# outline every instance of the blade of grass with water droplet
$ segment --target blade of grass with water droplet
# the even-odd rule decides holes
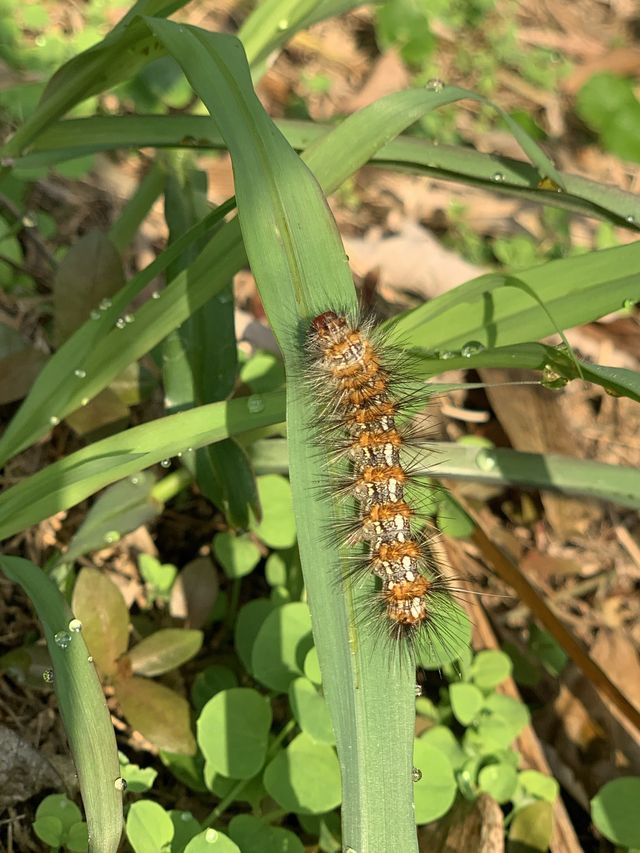
[[[75,763],[89,831],[89,853],[115,853],[119,845],[123,822],[122,809],[122,794],[115,786],[120,771],[115,737],[103,691],[80,630],[69,630],[73,614],[55,584],[34,563],[21,558],[0,555],[0,568],[14,582],[21,586],[33,604],[43,628],[53,665],[55,689],[61,714]]]

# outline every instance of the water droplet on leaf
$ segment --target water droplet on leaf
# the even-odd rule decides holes
[[[46,683],[53,683],[54,679],[54,669],[47,669],[43,671],[42,677]]]
[[[262,412],[264,410],[265,406],[263,398],[259,394],[254,394],[249,397],[247,401],[247,407],[250,413],[255,414]]]
[[[465,343],[461,348],[461,355],[464,357],[469,358],[474,355],[483,351],[486,347],[479,341],[473,340]]]
[[[77,633],[81,631],[83,626],[82,627],[82,623],[79,619],[75,618],[70,621],[68,627],[69,631],[73,633]]]
[[[86,371],[83,369],[78,368],[74,370],[74,376],[81,379],[85,378],[87,375]]]
[[[412,771],[412,781],[415,783],[419,782],[422,778],[422,774],[421,770],[413,766]]]
[[[486,472],[490,472],[496,468],[497,462],[494,450],[483,448],[477,452],[475,459],[475,463],[479,469]]]
[[[162,459],[160,463],[161,467],[165,468],[169,468],[171,463],[171,459]]]
[[[116,777],[114,784],[116,790],[123,792],[127,789],[127,784],[126,780],[122,777]]]
[[[446,85],[444,81],[437,78],[432,78],[426,83],[425,88],[429,91],[435,92],[437,93],[442,92]]]
[[[56,645],[60,648],[64,650],[70,646],[72,639],[70,634],[66,631],[58,631],[54,636],[54,641]]]

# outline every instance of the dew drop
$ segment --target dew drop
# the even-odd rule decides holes
[[[545,365],[542,372],[541,382],[542,386],[550,390],[562,390],[568,383],[568,379],[560,374],[550,365]]]
[[[218,833],[215,829],[211,828],[206,830],[204,837],[205,842],[211,844],[215,843],[218,839]]]
[[[497,462],[494,450],[486,448],[481,448],[476,455],[475,459],[475,463],[479,469],[486,472],[490,472],[496,468]]]
[[[89,655],[87,658],[87,660],[89,663],[93,663],[93,656]]]
[[[135,316],[129,313],[124,316],[124,320],[126,324],[132,324],[135,320]]]
[[[90,317],[92,320],[96,320],[100,319],[101,315],[100,311],[99,311],[95,309],[90,312]]]
[[[116,543],[121,539],[119,531],[109,531],[104,534],[103,540],[107,544],[114,544]]]
[[[81,406],[85,406],[88,405],[89,401],[89,398],[87,397],[83,397],[81,400]]]
[[[183,811],[180,816],[180,819],[185,822],[190,821],[193,816],[191,812],[189,811]]]
[[[289,21],[288,20],[283,18],[279,21],[277,26],[280,31],[284,31],[288,29],[289,25]]]
[[[125,328],[126,324],[126,322],[124,318],[121,317],[116,320],[115,324],[116,328],[121,329]]]
[[[54,415],[49,418],[49,422],[51,426],[55,426],[59,424],[61,420],[56,416]]]
[[[186,452],[188,453],[192,453],[194,449],[192,448],[194,447],[188,447]]]
[[[499,172],[495,172],[491,177],[491,180],[496,183],[501,183],[505,181],[505,177],[503,173]]]
[[[106,310],[112,306],[112,300],[108,298],[103,298],[99,304],[99,308],[102,312]]]
[[[437,78],[432,78],[426,83],[425,88],[429,91],[438,93],[442,92],[446,85],[444,81]]]
[[[160,291],[154,291],[152,294],[152,299],[156,300],[159,299],[160,299],[161,295]]]
[[[139,482],[139,478],[135,476],[134,476],[130,478],[130,483],[133,485],[137,485]]]
[[[412,781],[415,783],[419,782],[422,778],[422,774],[421,770],[413,766],[412,771]]]
[[[41,34],[34,39],[34,42],[37,47],[42,47],[46,46],[47,42],[47,40],[45,36]]]
[[[440,351],[439,356],[440,360],[448,360],[456,357],[456,352],[452,351]]]
[[[251,414],[256,414],[261,412],[264,410],[265,406],[263,398],[259,394],[254,394],[249,397],[247,401],[247,408]]]
[[[68,631],[58,631],[54,636],[54,641],[56,645],[60,648],[64,650],[68,648],[71,643],[72,638]]]
[[[127,788],[127,784],[126,780],[122,777],[117,777],[114,783],[114,787],[119,791],[124,792]]]
[[[418,683],[416,683],[414,687],[414,693],[416,697],[418,697],[422,696],[422,686]]]
[[[636,220],[634,214],[630,214],[625,217],[625,221],[629,224],[631,225],[635,225],[636,224]]]
[[[69,631],[73,633],[79,633],[82,629],[82,623],[79,619],[75,618],[70,621],[68,627]]]
[[[160,463],[161,467],[165,468],[169,468],[171,463],[171,459],[162,459]]]
[[[465,343],[461,348],[461,355],[464,357],[469,358],[478,353],[482,352],[486,347],[479,341],[473,340]]]
[[[74,376],[77,378],[81,379],[86,378],[87,374],[85,370],[79,368],[74,370]]]
[[[46,683],[53,683],[54,679],[54,669],[47,669],[43,671],[42,677]]]

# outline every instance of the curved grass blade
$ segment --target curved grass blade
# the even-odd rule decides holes
[[[461,285],[406,314],[398,321],[393,323],[392,337],[403,345],[432,351],[436,349],[457,350],[470,340],[491,348],[533,340],[555,332],[557,327],[563,329],[589,322],[612,311],[621,309],[637,297],[640,271],[640,241],[628,245],[549,262],[531,269],[518,272],[518,279],[534,292],[546,310],[520,288],[509,286],[511,276],[499,273],[487,274]]]
[[[386,143],[372,154],[369,163],[388,169],[394,169],[451,180],[539,203],[609,220],[620,226],[636,229],[640,226],[640,201],[636,194],[567,173],[561,173],[566,192],[559,193],[539,187],[539,171],[529,163],[498,155],[488,155],[467,147],[436,144],[426,139],[402,135]],[[157,147],[186,148],[203,151],[225,149],[225,143],[212,117],[173,115],[165,116],[133,115],[129,116],[95,116],[60,121],[43,132],[27,154],[15,160],[15,168],[29,169],[53,164],[92,153],[121,148]],[[300,120],[278,119],[276,125],[295,150],[301,151],[328,135],[335,127]],[[367,108],[370,124],[376,124],[374,104]],[[503,181],[494,180],[497,173],[502,175]],[[357,146],[360,140],[356,137],[351,143]]]
[[[214,211],[178,239],[149,265],[131,279],[116,296],[73,334],[58,350],[40,372],[27,397],[0,439],[0,465],[44,434],[56,423],[101,391],[120,371],[148,351],[189,315],[184,309],[176,323],[166,322],[172,314],[172,300],[184,299],[184,289],[194,270],[182,274],[171,293],[162,292],[162,299],[152,300],[144,305],[135,316],[143,318],[139,325],[120,329],[115,325],[136,295],[180,256],[183,251],[216,227],[233,205],[233,200]],[[154,336],[144,327],[152,324],[155,317],[159,329]],[[80,380],[74,371],[81,368],[85,375]],[[206,264],[211,256],[204,252]]]
[[[0,555],[0,568],[12,581],[21,586],[31,601],[42,624],[54,671],[54,684],[60,710],[75,763],[89,831],[89,853],[114,853],[118,848],[123,825],[122,794],[116,787],[116,780],[119,776],[119,763],[115,736],[103,692],[81,632],[68,629],[74,616],[57,587],[33,562],[20,558]]]
[[[321,462],[309,452],[308,395],[299,382],[301,363],[301,325],[329,306],[355,306],[354,289],[337,231],[316,181],[271,122],[255,96],[240,44],[229,38],[186,27],[178,29],[166,22],[150,21],[150,25],[180,63],[197,94],[216,117],[232,156],[239,215],[245,244],[266,311],[283,350],[289,380],[287,404],[291,459],[291,476],[299,544],[312,613],[314,635],[323,672],[323,682],[336,733],[343,783],[343,844],[361,853],[388,853],[417,851],[414,815],[412,810],[411,749],[414,720],[413,674],[409,666],[390,672],[388,659],[370,636],[353,635],[353,605],[334,581],[341,571],[336,548],[323,548],[318,536],[331,525],[330,507],[314,499],[313,490],[322,474]]]
[[[432,479],[461,480],[488,484],[540,489],[605,501],[634,509],[640,509],[640,479],[635,468],[566,457],[555,454],[528,453],[502,448],[488,448],[455,444],[448,442],[430,442],[421,449],[417,448],[412,456],[412,469],[415,473]],[[257,440],[250,448],[251,458],[258,474],[275,473],[286,474],[288,470],[288,452],[286,439]]]
[[[239,433],[282,421],[284,417],[284,392],[274,392],[203,406],[130,429],[88,446],[56,462],[0,494],[0,539],[5,538],[81,501],[105,486],[191,448],[195,449]]]

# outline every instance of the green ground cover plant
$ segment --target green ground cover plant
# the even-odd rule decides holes
[[[496,651],[471,655],[463,643],[445,660],[421,661],[451,677],[438,702],[417,697],[411,661],[393,667],[374,638],[353,628],[373,583],[353,589],[340,584],[342,553],[326,541],[334,510],[314,496],[323,466],[311,446],[301,336],[310,319],[328,308],[355,309],[357,300],[347,260],[325,197],[368,162],[490,188],[632,229],[640,214],[636,197],[560,172],[517,120],[490,105],[484,95],[439,83],[388,95],[330,128],[270,119],[254,92],[268,57],[302,28],[351,7],[351,3],[266,0],[247,18],[237,38],[169,19],[186,3],[140,0],[101,41],[61,65],[1,151],[0,181],[14,192],[29,172],[103,151],[152,146],[162,150],[110,233],[89,237],[59,263],[60,292],[83,285],[72,266],[74,252],[93,273],[72,315],[62,309],[55,323],[56,344],[0,440],[0,458],[5,464],[124,381],[122,373],[149,353],[156,355],[164,396],[164,416],[102,437],[86,430],[87,444],[10,487],[0,498],[0,536],[6,539],[102,491],[67,550],[42,567],[10,554],[0,558],[3,572],[27,593],[43,626],[51,661],[44,682],[53,684],[78,771],[90,851],[116,851],[123,829],[133,850],[301,851],[308,835],[325,851],[372,853],[417,850],[416,826],[446,814],[457,795],[472,798],[484,791],[510,809],[510,836],[546,850],[557,788],[552,780],[520,768],[512,743],[528,721],[527,708],[494,690],[510,673],[509,657]],[[390,322],[389,336],[418,360],[425,381],[448,367],[529,367],[551,388],[581,377],[615,394],[640,399],[640,376],[632,371],[578,361],[568,348],[540,345],[539,339],[638,302],[639,243],[482,275]],[[149,592],[151,623],[132,618],[113,584],[94,570],[74,568],[76,560],[153,519],[193,482],[228,521],[211,546],[226,578],[225,593],[208,602],[197,626],[160,627],[175,584],[202,570],[141,559],[140,570]],[[445,449],[436,476],[505,482],[592,496],[637,508],[640,490],[634,471],[617,466],[461,445]],[[135,79],[152,63],[170,58],[207,114],[69,115],[96,95]],[[527,163],[402,135],[423,117],[468,98],[499,115],[519,143]],[[158,749],[166,771],[213,806],[203,819],[153,800],[153,775],[119,757],[99,675],[114,692],[123,716]],[[240,365],[234,334],[231,277],[249,262],[284,361],[262,354]],[[121,257],[150,206],[162,192],[170,244],[151,264],[126,279]],[[34,833],[53,847],[82,850],[85,829],[76,807],[48,797],[37,812]],[[228,149],[234,167],[235,197],[212,211],[193,150]],[[605,787],[593,803],[593,818],[603,835],[629,847],[636,845],[637,827],[610,805],[621,801]],[[470,536],[476,525],[452,498],[444,497],[432,507],[450,536]],[[242,602],[242,583],[264,560],[265,594]],[[190,698],[154,679],[179,668],[192,676]],[[202,651],[203,631],[215,633],[223,660]],[[167,283],[141,304],[133,301],[161,273]],[[531,814],[549,833],[527,837]],[[28,676],[33,660],[4,661]],[[429,726],[415,739],[416,710]],[[617,793],[632,797],[637,780],[630,779]],[[138,638],[129,648],[130,622]]]

